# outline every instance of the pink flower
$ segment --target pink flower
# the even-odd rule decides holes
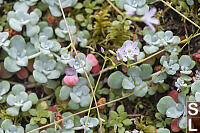
[[[73,68],[66,68],[65,72],[66,74],[66,76],[64,78],[64,83],[67,85],[72,86],[76,84],[79,80],[78,76],[75,69]]]
[[[86,58],[86,60],[87,60],[93,65],[91,66],[96,66],[98,64],[98,60],[96,58],[93,54],[88,54]]]
[[[67,76],[67,74],[64,78],[64,83],[67,85],[72,86],[76,84],[79,80],[77,73],[76,75],[71,76]]]

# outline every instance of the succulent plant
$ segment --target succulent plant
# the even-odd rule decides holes
[[[71,60],[69,63],[70,67],[74,67],[72,68],[76,69],[76,72],[82,74],[84,73],[84,71],[82,67],[83,64],[85,70],[87,71],[85,72],[89,72],[92,68],[92,64],[87,60],[86,61],[86,57],[85,54],[81,53],[79,53],[75,56],[75,60]],[[80,59],[80,61],[79,61],[78,56]],[[82,63],[82,65],[80,64]],[[81,61],[81,63],[80,62]]]
[[[10,83],[7,81],[1,81],[0,84],[0,103],[1,103],[5,102],[6,98],[6,94],[10,89]]]
[[[99,120],[96,118],[89,117],[88,120],[87,124],[86,127],[87,125],[86,131],[90,133],[92,133],[93,132],[91,128],[95,127],[99,124]],[[87,118],[87,116],[84,116],[84,117],[80,119],[80,124],[83,126],[81,126],[84,130],[86,122]]]
[[[22,31],[23,26],[26,25],[26,35],[30,37],[35,35],[40,32],[40,28],[37,24],[41,15],[42,14],[40,10],[36,8],[29,14],[27,13],[29,8],[25,3],[21,2],[16,2],[14,6],[15,11],[12,11],[8,12],[7,19],[9,23],[10,27],[16,31]]]
[[[36,58],[34,63],[33,66],[35,70],[33,71],[33,75],[35,80],[40,83],[47,83],[48,81],[48,79],[56,79],[60,77],[61,73],[62,73],[58,67],[59,64],[57,64],[53,57],[48,56],[43,54],[40,55],[40,56]]]
[[[2,133],[6,132],[4,133],[15,133],[13,132],[18,133],[24,133],[24,128],[22,126],[18,126],[14,125],[12,121],[8,119],[6,119],[1,123],[0,132]]]
[[[12,90],[10,94],[9,92],[6,102],[7,100],[8,105],[12,106],[8,108],[7,107],[6,112],[7,114],[12,116],[16,116],[19,114],[19,110],[21,107],[21,111],[24,112],[28,111],[32,106],[32,105],[37,103],[38,99],[36,94],[34,93],[32,93],[28,95],[25,91],[25,90],[24,86],[23,86],[19,84],[12,86]]]
[[[146,9],[149,8],[147,4],[146,5],[146,0],[115,0],[116,3],[119,8],[127,10],[126,11],[127,15],[133,16],[134,14],[139,15],[144,15]]]
[[[8,47],[10,43],[10,42],[8,39],[7,41],[9,34],[8,32],[0,32],[0,47]]]
[[[181,70],[180,72],[183,74],[191,74],[192,72],[192,70],[191,70],[195,65],[195,61],[194,61],[189,57],[191,56],[186,55],[182,55],[179,60],[179,63]]]
[[[171,96],[166,96],[161,98],[159,101],[157,105],[157,108],[160,113],[165,115],[165,113],[167,117],[173,118],[177,118],[181,117],[181,119],[179,121],[179,126],[181,129],[185,129],[186,127],[186,102],[188,99],[186,96],[186,95],[179,93],[178,97],[178,101],[180,102],[176,103]]]
[[[67,47],[63,47],[61,48],[59,54],[60,52],[60,56],[56,56],[58,62],[62,62],[61,63],[66,65],[69,64],[69,63],[74,61],[75,59],[71,56],[70,52],[65,48]]]
[[[28,60],[27,51],[26,49],[27,45],[24,39],[21,35],[16,35],[12,37],[10,41],[10,44],[8,48],[6,48],[6,52],[7,52],[9,56],[6,57],[4,61],[4,67],[10,72],[16,72],[20,70],[21,68],[21,66],[27,66],[28,64]]]
[[[69,41],[69,37],[67,28],[64,20],[61,20],[59,24],[59,28],[57,28],[55,29],[55,33],[58,37],[63,38],[64,38],[64,39]],[[72,36],[73,35],[75,34],[77,29],[76,30],[75,21],[71,18],[66,18],[66,19],[68,23],[69,28]]]
[[[174,75],[179,69],[178,58],[177,56],[170,55],[169,59],[168,61],[166,56],[162,56],[160,60],[160,63],[164,66],[166,73],[170,75]]]
[[[70,108],[74,109],[78,109],[80,104],[81,107],[85,107],[89,106],[90,102],[91,102],[91,98],[90,93],[89,95],[90,89],[89,90],[88,86],[84,85],[81,86],[75,85],[72,90],[72,92],[70,92],[70,97],[71,99],[69,103],[67,104],[71,107]]]
[[[147,33],[144,37],[143,39],[145,40],[147,44],[150,44],[148,45],[143,47],[143,48],[145,52],[145,53],[150,54],[157,52],[159,49],[159,47],[165,46],[163,47],[168,47],[169,51],[171,50],[172,52],[174,49],[175,48],[171,46],[178,46],[176,45],[180,43],[180,38],[177,36],[173,36],[173,33],[170,31],[159,31],[155,33]],[[169,47],[170,46],[172,47]]]
[[[59,8],[59,4],[57,0],[42,0],[42,2],[49,5],[49,9],[52,15],[56,17],[60,17],[62,15]],[[63,8],[70,7],[71,7],[75,6],[78,0],[70,0],[72,1],[66,0],[68,1],[64,0],[61,0],[61,4]]]
[[[77,32],[77,27],[76,29],[75,21],[71,18],[66,18],[66,20],[67,20],[70,31],[73,38],[76,38],[77,42],[80,42],[79,46],[80,45],[81,47],[85,47],[88,43],[88,39],[90,38],[90,33],[86,30],[81,31]],[[68,36],[68,31],[64,20],[61,20],[59,24],[59,27],[55,29],[55,34],[59,37],[65,39],[65,40],[70,41],[69,34]],[[77,33],[77,37],[76,35]]]

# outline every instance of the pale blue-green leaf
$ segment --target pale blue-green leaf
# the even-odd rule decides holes
[[[73,102],[78,103],[80,103],[81,100],[80,99],[77,95],[71,92],[70,95],[72,101],[73,99]]]
[[[80,106],[83,107],[88,107],[90,105],[91,99],[90,95],[88,94],[89,95],[84,96],[86,95],[82,95],[80,98]]]
[[[6,113],[11,116],[17,116],[19,113],[19,108],[17,107],[10,107],[6,109]]]
[[[147,46],[144,46],[143,48],[146,54],[151,54],[156,52],[156,50],[157,52],[159,48],[155,46],[151,45]]]
[[[57,70],[53,70],[52,72],[51,70],[47,77],[49,79],[56,79],[60,77],[60,72]]]
[[[56,6],[49,6],[50,11],[52,15],[56,17],[60,17],[62,15],[59,8]]]
[[[12,87],[12,92],[14,95],[18,95],[22,92],[25,92],[25,87],[24,86],[20,84],[17,84]]]
[[[32,37],[37,34],[39,33],[40,29],[41,28],[37,25],[28,24],[27,26],[26,24],[26,33],[28,37]]]
[[[33,73],[34,78],[37,82],[42,83],[46,83],[47,81],[47,80],[46,76],[42,73],[36,70],[34,70]]]
[[[34,93],[30,93],[32,94],[29,94],[28,99],[33,103],[31,104],[36,104],[38,102],[38,98],[36,94]]]
[[[68,104],[68,105],[72,110],[76,110],[80,108],[79,104],[74,102],[73,100],[70,100]]]
[[[64,31],[59,28],[57,28],[55,29],[55,33],[58,37],[63,38],[65,38],[65,34],[62,32]]]
[[[162,97],[159,101],[157,105],[157,108],[160,113],[165,114],[166,114],[167,110],[171,107],[175,107],[176,106],[176,102],[169,96],[164,96],[166,97]]]
[[[4,95],[5,94],[9,91],[10,87],[10,83],[7,81],[3,81],[1,82],[0,83],[0,96]]]
[[[157,133],[170,133],[170,130],[166,128],[159,128],[157,131]]]
[[[70,94],[71,90],[71,88],[67,86],[62,86],[60,90],[59,97],[61,100],[67,100]]]
[[[3,128],[5,130],[9,130],[10,126],[14,124],[13,123],[10,119],[5,119],[1,124],[1,128]]]
[[[22,111],[23,112],[28,111],[32,106],[32,102],[30,101],[28,101],[24,103],[21,109]]]
[[[122,87],[125,89],[133,89],[135,86],[133,82],[128,79],[130,78],[125,77],[122,82]]]
[[[11,106],[13,106],[14,105],[16,101],[16,97],[12,94],[9,94],[6,101],[7,101],[7,103]]]
[[[114,89],[120,89],[122,86],[122,81],[124,77],[124,74],[122,72],[118,71],[117,71],[113,73],[109,76],[108,81],[109,88],[110,87]]]
[[[179,64],[180,66],[189,67],[191,64],[192,62],[192,58],[191,60],[190,56],[186,55],[182,55],[179,60]]]
[[[195,100],[198,102],[200,102],[200,92],[196,92],[195,95]]]
[[[175,106],[168,108],[166,112],[166,116],[172,118],[178,118],[183,114],[183,110],[177,110],[176,106]]]
[[[192,82],[191,89],[192,93],[195,94],[196,92],[200,92],[200,80],[196,80],[193,84]]]
[[[22,68],[18,66],[16,62],[17,61],[9,57],[6,57],[4,61],[4,65],[5,69],[9,71],[10,72],[16,72],[20,70]]]
[[[13,18],[12,17],[9,21],[9,23],[10,27],[16,31],[20,32],[21,30],[22,32],[22,26],[23,26],[21,22]]]

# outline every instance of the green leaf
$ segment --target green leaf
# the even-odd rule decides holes
[[[164,96],[166,97],[162,97],[159,101],[157,105],[157,107],[158,111],[162,114],[166,114],[167,110],[171,107],[175,107],[176,106],[176,102],[171,98],[173,97],[168,96]]]
[[[118,105],[117,111],[119,114],[124,112],[125,111],[124,106],[125,105],[120,105],[119,107]]]
[[[19,113],[19,108],[17,107],[10,107],[6,109],[6,113],[11,116],[17,116]]]
[[[23,112],[28,111],[32,106],[32,102],[30,101],[28,101],[24,103],[21,109]]]
[[[109,88],[110,87],[114,89],[120,89],[122,86],[122,81],[124,77],[124,74],[122,72],[118,71],[117,71],[113,73],[109,76],[108,81]]]
[[[113,120],[117,118],[115,117],[119,117],[118,116],[117,112],[113,111],[110,111],[109,113],[109,117],[112,121],[113,118]]]
[[[157,131],[157,133],[170,133],[170,130],[166,128],[159,128]]]
[[[37,70],[34,70],[33,73],[34,78],[37,82],[42,83],[46,83],[48,81],[45,75]]]
[[[130,119],[126,119],[122,121],[125,126],[129,126],[132,125],[132,121]]]
[[[120,133],[124,133],[125,132],[125,128],[124,127],[120,127],[119,129],[118,127],[118,132]]]
[[[4,61],[4,65],[5,69],[9,71],[10,72],[16,72],[20,70],[22,68],[18,66],[16,60],[13,59],[9,57],[6,57]]]
[[[36,104],[38,102],[38,98],[36,94],[34,93],[30,93],[32,94],[29,94],[28,99],[33,103],[31,104]]]
[[[3,81],[1,82],[0,83],[0,96],[4,95],[5,94],[9,91],[10,87],[10,83],[7,81]]]
[[[71,88],[67,86],[62,86],[60,90],[59,97],[61,100],[67,100],[70,94],[71,90]]]
[[[45,118],[41,118],[40,121],[41,124],[46,124],[47,123],[47,119]]]
[[[196,80],[193,84],[192,82],[191,89],[192,93],[195,94],[196,92],[200,92],[200,80]]]

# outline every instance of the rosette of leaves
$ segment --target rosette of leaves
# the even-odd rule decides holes
[[[52,15],[56,17],[60,17],[62,15],[59,7],[59,2],[56,0],[42,0],[43,3],[48,4],[49,8],[50,11]],[[62,8],[71,7],[75,6],[78,0],[61,0],[61,2]]]
[[[179,64],[181,69],[180,72],[183,74],[187,74],[187,75],[192,73],[192,70],[190,69],[194,68],[195,64],[195,61],[192,60],[190,56],[186,55],[182,55],[179,60]]]
[[[145,52],[145,53],[150,54],[157,52],[159,49],[159,47],[166,46],[164,47],[169,47],[168,49],[170,50],[170,47],[169,46],[178,46],[176,45],[180,43],[180,38],[177,36],[173,36],[173,35],[172,31],[159,31],[155,33],[153,33],[151,32],[146,34],[143,39],[144,39],[147,44],[150,44],[148,45],[143,47],[143,48]],[[174,47],[173,48],[174,51]]]
[[[80,119],[80,121],[81,127],[78,128],[82,129],[80,128],[85,129],[85,126],[87,118],[88,118],[87,124],[86,127],[87,127],[86,130],[88,133],[92,133],[93,131],[94,130],[90,129],[95,127],[99,124],[99,120],[96,118],[89,117],[89,118],[86,116],[84,116],[84,117]]]
[[[6,113],[11,116],[16,116],[19,114],[19,110],[20,108],[22,112],[25,112],[29,110],[32,106],[32,105],[37,103],[38,99],[36,94],[34,93],[32,93],[28,95],[25,91],[25,87],[23,85],[17,84],[12,87],[12,91],[9,93],[6,102],[7,100],[8,105],[10,105],[10,107],[6,109]]]
[[[0,47],[8,47],[10,43],[10,42],[8,39],[7,41],[9,34],[8,32],[0,32]]]
[[[9,56],[6,57],[4,61],[4,65],[5,69],[9,71],[10,72],[16,72],[20,70],[21,68],[21,66],[27,66],[28,64],[28,59],[26,47],[26,43],[24,39],[21,35],[16,35],[12,37],[10,41],[10,44],[8,48],[6,48],[6,52],[7,52]]]
[[[108,127],[114,127],[112,126],[117,125],[118,129],[118,132],[120,133],[124,133],[125,131],[125,127],[128,126],[132,125],[133,124],[131,120],[126,117],[128,117],[127,115],[127,111],[126,113],[123,105],[121,105],[117,107],[117,112],[115,111],[111,111],[109,112],[109,116],[108,123],[105,125]]]
[[[80,42],[79,46],[80,45],[81,47],[85,47],[87,45],[88,41],[88,40],[90,37],[90,35],[88,31],[86,30],[81,31],[77,33],[76,25],[75,26],[75,21],[71,18],[66,18],[66,20],[67,20],[70,31],[73,38],[76,38],[77,42]],[[64,20],[61,20],[59,24],[59,27],[55,29],[55,34],[59,37],[68,41],[71,41],[68,39],[70,39],[69,37],[68,30],[67,28]],[[77,34],[77,37],[76,35]]]
[[[63,125],[58,127],[60,128],[59,131],[62,132],[66,133],[64,132],[69,133],[75,133],[75,128],[74,130],[75,122],[75,117],[73,116],[67,119],[63,120]],[[69,112],[66,112],[62,114],[62,118],[67,117],[73,114]]]
[[[1,81],[0,84],[0,103],[4,103],[6,100],[6,96],[8,95],[6,95],[10,89],[10,83],[7,81]]]
[[[91,101],[91,97],[89,93],[90,92],[90,88],[89,90],[88,86],[84,85],[78,86],[80,85],[75,85],[69,95],[71,99],[68,104],[68,105],[71,109],[76,110],[80,108],[81,107],[88,107]]]
[[[48,37],[46,36],[39,36],[39,40],[40,44],[38,48],[39,48],[40,52],[44,54],[49,56],[53,56],[53,53],[59,52],[59,51],[61,47],[60,43],[55,39],[48,40]]]
[[[70,63],[68,62],[73,62],[74,60],[74,58],[73,58],[67,48],[66,50],[66,47],[63,47],[62,49],[61,47],[59,54],[60,52],[60,56],[56,56],[58,62],[60,62],[66,65]]]
[[[153,71],[152,67],[148,64],[143,64],[138,67],[139,66],[135,66],[130,68],[128,73],[129,77],[125,77],[122,82],[122,87],[128,92],[133,89],[134,89],[135,92],[136,90],[135,96],[141,97],[145,96],[146,92],[147,94],[148,88],[147,83],[142,80],[150,78],[151,75]]]
[[[38,123],[39,122],[41,124],[46,124],[47,122],[47,118],[48,118],[50,117],[52,112],[48,110],[48,106],[46,102],[45,101],[41,101],[43,102],[38,103],[36,107],[36,109],[30,109],[29,112],[31,115],[32,116],[30,120],[30,124],[33,125]]]
[[[162,56],[160,60],[160,62],[163,66],[165,69],[166,73],[170,75],[174,75],[176,72],[177,71],[179,70],[178,57],[173,55],[170,55],[169,59],[168,60],[167,56]]]
[[[200,80],[196,80],[193,84],[192,82],[191,88],[191,92],[192,92],[189,98],[190,101],[196,101],[200,102]]]
[[[76,72],[82,74],[84,73],[84,71],[82,67],[83,64],[83,66],[86,72],[88,72],[92,69],[92,65],[87,59],[86,61],[86,57],[84,53],[78,53],[75,57],[75,59],[70,61],[69,63],[70,67],[74,67],[72,68],[76,69]],[[78,56],[80,59],[80,61],[79,61]],[[80,64],[82,63],[82,65]],[[80,62],[81,61],[81,63]]]
[[[144,15],[145,11],[145,10],[149,8],[147,4],[146,5],[146,0],[115,0],[116,4],[119,8],[124,9],[127,13],[132,12],[130,13],[135,13],[137,15]]]
[[[33,71],[33,75],[35,80],[40,83],[47,83],[48,81],[48,79],[56,79],[60,77],[61,72],[59,68],[59,63],[56,62],[53,57],[48,56],[43,54],[40,55],[40,56],[35,59],[33,66],[35,70]]]
[[[186,127],[186,102],[188,99],[186,96],[186,95],[179,93],[178,97],[178,101],[180,102],[176,103],[173,98],[169,96],[165,96],[160,99],[157,105],[157,108],[160,113],[167,116],[167,117],[172,118],[180,118],[178,125],[181,129],[185,129]]]
[[[6,132],[4,133],[24,133],[24,128],[22,126],[18,126],[14,125],[12,121],[8,119],[6,119],[1,123],[0,132],[2,133]]]
[[[14,6],[15,11],[12,11],[8,12],[7,19],[11,28],[18,32],[22,31],[23,26],[26,25],[26,35],[29,37],[36,35],[40,30],[40,28],[37,24],[39,20],[42,15],[42,12],[38,9],[37,8],[35,9],[29,14],[28,13],[29,6],[22,2],[16,2]]]

